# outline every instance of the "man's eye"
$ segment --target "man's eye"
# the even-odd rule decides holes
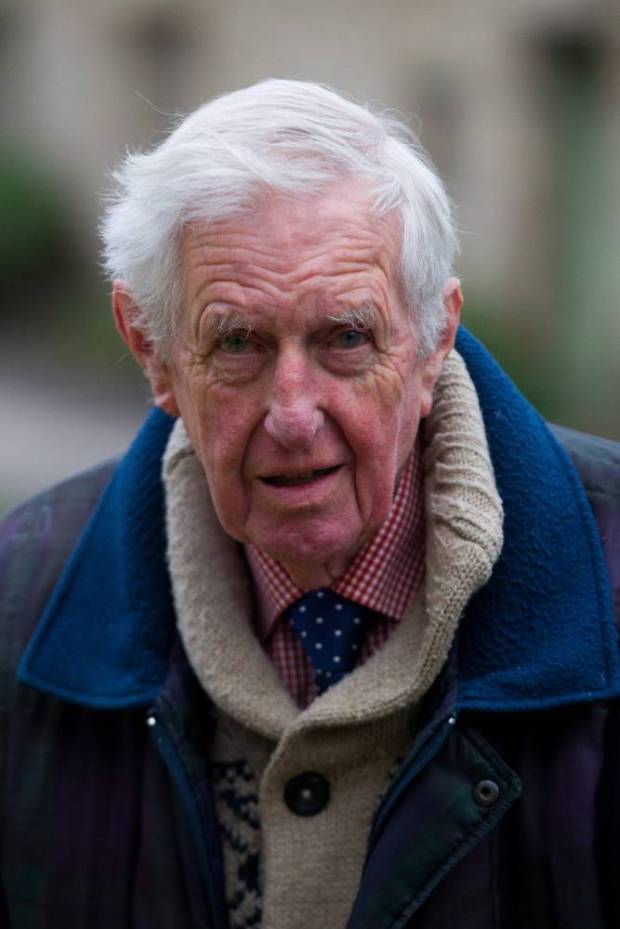
[[[335,344],[338,348],[349,349],[357,348],[367,343],[369,339],[369,335],[367,331],[358,329],[351,329],[349,330],[344,330],[338,333],[335,338]]]
[[[219,348],[226,353],[231,354],[239,354],[247,351],[251,344],[249,336],[245,334],[232,334],[222,338],[219,343]]]

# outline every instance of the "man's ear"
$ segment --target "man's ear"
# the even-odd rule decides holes
[[[116,328],[128,348],[145,373],[150,385],[155,405],[162,409],[170,415],[176,417],[180,415],[173,388],[169,367],[160,357],[155,347],[138,322],[140,311],[138,306],[133,300],[126,284],[121,281],[113,281],[112,307]]]
[[[424,417],[431,413],[434,387],[441,373],[445,359],[454,346],[456,336],[460,321],[463,298],[459,279],[455,277],[449,277],[444,284],[442,294],[445,312],[445,321],[443,330],[436,347],[432,353],[424,359],[423,388],[423,393],[421,405],[421,416]]]

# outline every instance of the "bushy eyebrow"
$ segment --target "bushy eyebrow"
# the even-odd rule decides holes
[[[211,308],[208,312],[203,324],[208,334],[215,338],[221,339],[229,335],[242,333],[246,338],[255,329],[254,324],[244,315],[233,309],[219,306]],[[327,314],[325,318],[331,322],[357,330],[367,330],[373,328],[379,317],[377,310],[372,304],[363,304],[356,307],[347,307],[338,312]]]
[[[378,314],[376,308],[371,304],[364,304],[358,307],[347,308],[336,314],[329,314],[327,318],[332,321],[342,325],[346,325],[353,329],[357,329],[361,330],[372,329],[378,318]]]
[[[213,309],[208,312],[205,322],[205,326],[209,334],[221,339],[233,333],[243,332],[246,337],[252,331],[253,327],[249,320],[236,311],[222,308],[223,309]]]

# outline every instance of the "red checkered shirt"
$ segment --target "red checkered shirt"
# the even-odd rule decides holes
[[[373,609],[378,615],[368,633],[357,663],[361,665],[382,646],[401,619],[422,577],[424,568],[425,537],[420,444],[418,440],[406,463],[389,513],[377,532],[358,554],[344,575],[331,585],[331,589],[342,596]],[[312,666],[298,638],[284,614],[294,601],[305,593],[292,580],[282,565],[252,545],[247,545],[245,549],[255,586],[257,606],[255,626],[258,637],[296,703],[304,709],[317,694]]]

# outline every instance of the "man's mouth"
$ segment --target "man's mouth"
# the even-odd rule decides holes
[[[294,486],[298,486],[310,483],[335,471],[341,466],[337,465],[330,467],[310,470],[287,474],[279,474],[263,477],[262,480],[269,485],[277,487]]]

